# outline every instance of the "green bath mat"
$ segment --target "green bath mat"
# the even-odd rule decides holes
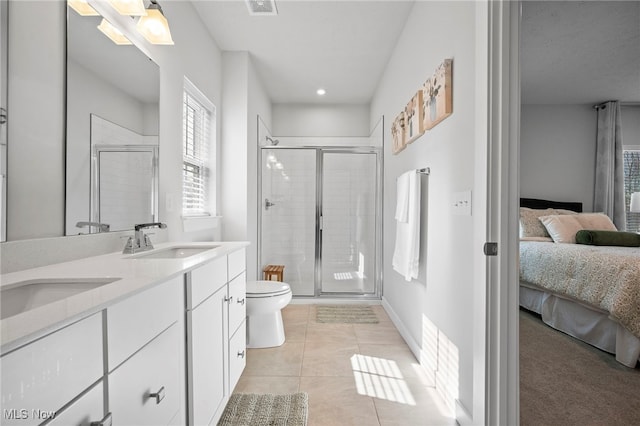
[[[299,393],[282,395],[266,394],[232,394],[217,426],[274,426],[278,425],[285,426],[303,426],[307,425],[308,409],[308,393]]]
[[[379,321],[371,306],[367,305],[317,305],[316,323],[349,323],[372,324],[378,323]]]

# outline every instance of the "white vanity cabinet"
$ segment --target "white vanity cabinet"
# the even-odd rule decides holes
[[[91,387],[98,387],[97,392],[102,393],[103,360],[102,315],[98,313],[67,326],[4,355],[0,360],[2,375],[1,406],[2,404],[2,425],[37,425],[48,419],[63,416],[66,412],[63,408],[76,398],[83,402],[74,409],[83,411],[77,417],[85,420],[85,424],[102,419],[104,409],[102,398],[95,399],[93,403],[81,395]]]
[[[108,409],[112,416],[112,425],[169,425],[180,410],[181,388],[179,384],[181,367],[180,362],[180,351],[182,347],[182,331],[178,321],[181,310],[179,301],[182,288],[182,277],[177,277],[138,294],[107,308],[106,313],[107,335],[108,392]]]
[[[224,409],[230,394],[244,367],[244,341],[236,340],[231,349],[230,335],[231,330],[238,335],[244,336],[245,312],[245,250],[242,249],[216,259],[185,274],[186,292],[187,374],[187,396],[188,414],[187,419],[189,425],[203,425],[216,424]],[[242,363],[231,361],[231,351],[242,352]],[[233,369],[233,376],[229,375]]]

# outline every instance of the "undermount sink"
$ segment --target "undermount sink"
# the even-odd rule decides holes
[[[4,319],[38,307],[114,282],[121,278],[101,278],[39,279],[29,280],[10,285],[9,288],[2,288],[0,291],[0,319]]]
[[[219,247],[219,245],[208,245],[206,246],[176,246],[155,250],[145,253],[134,255],[135,258],[154,259],[174,259],[185,258],[202,253],[202,252]]]

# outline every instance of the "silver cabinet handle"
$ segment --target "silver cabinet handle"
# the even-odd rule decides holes
[[[112,415],[109,411],[102,420],[90,423],[90,426],[112,426]]]
[[[149,398],[155,398],[156,400],[156,404],[160,404],[160,402],[164,399],[165,395],[165,389],[163,385],[157,392],[149,394]]]
[[[245,301],[245,298],[241,299],[238,299],[237,302],[239,304],[244,305]]]
[[[238,351],[237,353],[237,357],[240,358],[244,358],[245,356],[245,350],[241,351]]]

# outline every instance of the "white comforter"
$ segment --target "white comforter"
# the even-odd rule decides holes
[[[553,293],[566,296],[609,312],[610,316],[640,339],[640,248],[591,246],[576,244],[562,244],[550,242],[542,242],[520,241],[520,280],[543,288]]]

